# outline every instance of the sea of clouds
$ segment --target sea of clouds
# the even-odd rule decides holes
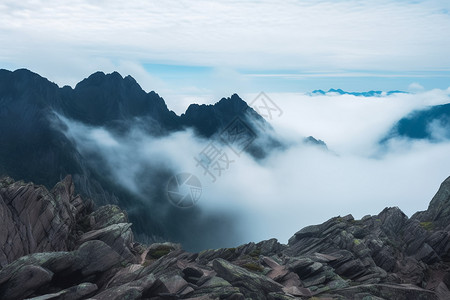
[[[380,97],[359,97],[333,94],[321,95],[280,93],[268,95],[283,112],[280,116],[274,115],[269,121],[274,129],[273,135],[288,146],[273,150],[267,157],[258,160],[245,153],[238,156],[223,144],[217,144],[233,161],[214,182],[197,163],[194,158],[212,141],[197,137],[191,130],[176,132],[164,137],[153,137],[136,125],[125,134],[118,135],[105,128],[91,127],[61,117],[67,128],[65,133],[73,139],[82,154],[95,152],[102,157],[112,178],[150,207],[157,202],[147,191],[149,185],[158,184],[160,189],[167,189],[167,183],[142,177],[146,169],[165,169],[174,174],[186,172],[196,175],[202,184],[202,194],[195,208],[201,216],[228,216],[233,220],[229,225],[229,235],[221,231],[222,237],[208,240],[214,226],[221,227],[221,218],[209,217],[205,230],[203,247],[233,246],[250,241],[258,241],[274,237],[285,243],[298,230],[308,225],[321,223],[334,216],[352,214],[356,219],[368,214],[377,214],[385,207],[399,206],[408,216],[419,210],[425,210],[442,181],[450,175],[450,141],[444,138],[437,142],[432,142],[395,137],[384,143],[380,143],[399,119],[416,110],[439,104],[450,103],[450,89],[426,91],[414,94],[396,94]],[[328,150],[316,145],[302,143],[306,136],[313,136],[326,142]],[[242,98],[250,103],[257,94],[247,94]],[[436,135],[441,131],[433,123],[430,128]],[[202,236],[202,229],[197,226],[195,235]],[[185,219],[186,227],[189,231],[189,219]],[[179,212],[189,214],[189,208]]]

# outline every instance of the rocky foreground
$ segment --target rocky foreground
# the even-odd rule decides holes
[[[30,183],[16,182],[9,178],[0,179],[0,299],[108,299],[362,299],[450,299],[450,176],[442,185],[426,211],[417,213],[409,219],[399,208],[386,208],[380,214],[356,220],[350,215],[331,219],[320,225],[307,227],[299,231],[284,245],[273,239],[256,243],[249,243],[238,247],[203,251],[199,253],[189,253],[182,250],[179,245],[168,243],[145,245],[135,242],[125,212],[113,205],[103,206],[95,210],[75,194],[72,178],[68,176],[51,190]]]

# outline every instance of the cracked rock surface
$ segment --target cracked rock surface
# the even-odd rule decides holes
[[[379,214],[356,220],[350,215],[332,218],[322,224],[303,228],[292,236],[287,245],[280,244],[276,239],[242,245],[238,247],[206,250],[198,253],[185,252],[180,245],[167,242],[143,245],[136,242],[126,213],[114,205],[103,206],[91,211],[83,200],[75,194],[70,175],[49,191],[43,187],[6,178],[0,179],[0,299],[108,299],[347,299],[450,299],[450,177],[444,181],[426,211],[417,213],[409,218],[398,208],[386,208]]]

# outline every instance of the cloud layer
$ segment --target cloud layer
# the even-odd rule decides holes
[[[386,146],[379,146],[378,141],[397,120],[414,110],[437,104],[450,103],[450,91],[436,90],[415,94],[406,94],[368,98],[347,95],[313,96],[302,94],[278,94],[269,96],[283,109],[284,114],[271,122],[279,137],[290,145],[287,149],[275,151],[264,160],[256,161],[248,155],[237,156],[224,146],[219,144],[235,162],[214,182],[197,166],[194,160],[210,141],[196,138],[190,131],[180,132],[158,139],[149,136],[137,127],[124,136],[117,136],[105,129],[88,127],[65,120],[69,127],[68,134],[75,139],[81,152],[94,151],[104,158],[114,179],[132,192],[140,196],[141,201],[155,202],[147,192],[152,185],[159,184],[163,190],[165,182],[142,180],[141,174],[147,169],[168,168],[172,173],[187,172],[195,174],[202,182],[203,192],[197,206],[201,216],[208,220],[208,228],[196,226],[196,235],[208,241],[202,245],[214,246],[233,246],[243,242],[254,241],[275,237],[284,242],[297,230],[307,225],[320,223],[333,216],[351,213],[357,218],[370,214],[376,214],[387,206],[398,206],[409,215],[418,210],[424,210],[441,183],[450,173],[450,142],[446,140],[436,143],[399,139],[393,140]],[[310,134],[327,142],[330,151],[300,142]],[[224,242],[219,245],[218,239],[212,241],[215,225],[218,229],[217,234]],[[223,231],[225,220],[234,220],[225,226],[230,232]],[[180,214],[189,214],[189,210],[182,210]]]
[[[346,1],[251,1],[191,1],[187,0],[152,2],[142,0],[128,1],[94,1],[80,0],[64,3],[57,1],[23,1],[19,3],[7,0],[0,3],[0,42],[3,46],[0,50],[0,61],[4,67],[15,68],[22,66],[30,68],[48,77],[56,79],[59,84],[75,84],[78,79],[98,70],[109,72],[117,70],[125,74],[135,74],[138,80],[148,89],[155,89],[162,92],[165,83],[144,73],[142,63],[152,62],[180,65],[199,65],[232,70],[237,68],[255,71],[293,70],[321,75],[356,71],[371,74],[378,72],[407,74],[412,71],[449,71],[450,61],[447,51],[450,46],[450,36],[445,34],[450,26],[449,2],[432,0],[412,1],[375,0],[365,1],[350,0]]]

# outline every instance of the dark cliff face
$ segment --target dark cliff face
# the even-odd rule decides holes
[[[222,98],[220,101],[213,105],[203,105],[193,104],[189,106],[185,113],[180,116],[181,121],[184,126],[192,127],[196,129],[199,134],[205,137],[210,137],[228,125],[235,117],[239,117],[245,119],[249,116],[251,117],[251,122],[264,122],[263,118],[257,114],[254,110],[249,107],[246,102],[241,99],[238,95],[234,94],[228,98]],[[254,127],[254,124],[249,124],[249,126]]]
[[[59,105],[60,99],[60,90],[56,85],[41,77],[27,70],[19,70],[12,72],[0,70],[0,173],[7,174],[16,178],[22,178],[26,180],[33,180],[49,187],[55,184],[60,178],[61,174],[80,173],[80,165],[77,161],[79,158],[71,142],[60,132],[51,127],[49,117],[53,109]]]
[[[124,78],[118,73],[106,74],[98,72],[93,74],[76,85],[74,89],[67,88],[63,89],[61,106],[63,114],[70,118],[90,125],[103,126],[111,125],[111,123],[119,121],[131,120],[138,117],[144,117],[151,118],[159,123],[164,130],[174,130],[179,128],[179,122],[177,117],[174,112],[169,111],[164,101],[159,95],[154,92],[146,93],[130,75]]]
[[[125,212],[115,205],[102,206],[93,211],[76,193],[69,175],[49,192],[45,187],[4,178],[0,179],[0,211],[4,217],[0,221],[0,298],[7,300],[30,298],[47,299],[244,299],[417,299],[444,300],[450,298],[450,208],[449,177],[444,181],[427,210],[409,218],[398,208],[386,208],[379,214],[356,220],[350,215],[333,218],[319,225],[308,226],[295,233],[286,246],[274,239],[245,244],[235,248],[212,249],[196,253],[185,252],[179,245],[165,242],[146,245],[136,242]]]

